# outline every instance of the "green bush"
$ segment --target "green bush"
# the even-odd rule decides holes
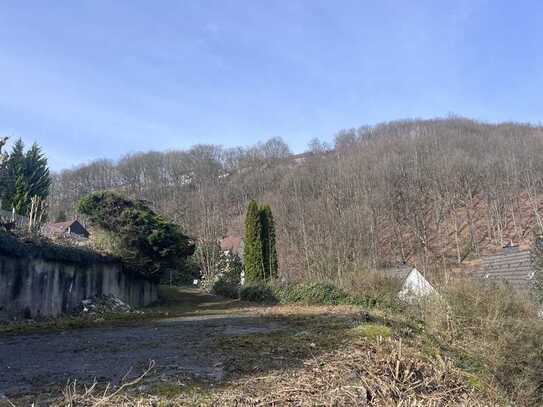
[[[260,302],[277,302],[282,304],[299,303],[309,305],[355,305],[371,308],[369,307],[383,306],[392,307],[394,304],[381,302],[379,298],[369,295],[351,295],[331,284],[317,283],[300,283],[280,284],[270,283],[253,284],[243,288],[242,291],[246,298],[241,298],[249,301]],[[272,296],[274,301],[269,301]]]
[[[353,298],[349,297],[346,293],[332,285],[317,283],[304,283],[284,284],[282,285],[270,283],[263,283],[259,284],[253,284],[243,287],[240,294],[242,300],[265,303],[279,303],[283,304],[294,303],[300,303],[310,305],[329,305],[350,304],[354,303]]]
[[[240,299],[247,301],[271,304],[275,304],[279,302],[275,294],[273,289],[269,285],[263,284],[253,284],[242,287],[240,291]]]
[[[194,253],[194,245],[190,239],[182,233],[178,226],[166,220],[152,210],[144,201],[128,199],[112,192],[96,192],[85,196],[79,202],[78,211],[87,216],[89,221],[115,237],[117,245],[115,254],[122,258],[127,270],[139,273],[148,278],[158,280],[161,274],[172,268],[179,268],[182,260]]]
[[[239,294],[240,290],[239,285],[234,284],[221,276],[213,283],[212,290],[214,294],[222,296],[228,298],[233,298],[235,299],[239,298]]]
[[[335,305],[349,303],[349,298],[346,293],[331,285],[318,283],[298,283],[275,288],[275,293],[280,299],[280,303],[301,303],[311,305]]]

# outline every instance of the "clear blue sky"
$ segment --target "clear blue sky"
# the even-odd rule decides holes
[[[65,0],[35,1],[1,0],[0,5],[0,134],[23,137],[26,142],[36,141],[43,146],[55,170],[100,157],[117,158],[128,152],[182,148],[198,143],[247,145],[276,136],[283,137],[295,151],[303,151],[310,138],[330,140],[339,129],[403,118],[444,116],[454,113],[487,121],[543,121],[543,1],[387,1],[249,0],[137,1]]]

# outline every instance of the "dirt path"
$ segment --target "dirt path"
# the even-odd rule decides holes
[[[216,310],[215,315],[200,315],[163,319],[128,327],[91,328],[9,336],[0,336],[0,364],[2,371],[0,378],[0,398],[23,394],[38,393],[43,389],[61,388],[71,378],[90,382],[95,378],[100,381],[116,383],[131,370],[131,376],[141,373],[151,360],[155,360],[158,374],[170,376],[187,374],[211,380],[219,380],[224,376],[223,355],[214,350],[213,342],[217,337],[261,333],[281,329],[281,323],[266,321],[254,313],[241,311],[220,314],[221,302],[216,296],[212,305],[202,302],[211,299],[191,290],[184,293],[187,297],[184,307],[196,309],[201,306]]]

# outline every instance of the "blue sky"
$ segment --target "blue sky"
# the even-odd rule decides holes
[[[310,139],[332,140],[337,130],[394,119],[445,116],[452,113],[487,121],[516,121],[540,123],[543,111],[543,3],[538,1],[395,1],[199,0],[189,1],[89,0],[21,1],[3,0],[0,4],[0,133],[40,143],[50,158],[51,167],[56,170],[98,158],[118,158],[128,152],[185,148],[197,143],[211,143],[229,146],[248,145],[276,136],[284,137],[294,151],[303,151]]]

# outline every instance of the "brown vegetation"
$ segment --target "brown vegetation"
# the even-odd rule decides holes
[[[222,383],[195,382],[189,378],[158,382],[151,372],[146,372],[147,376],[132,382],[133,388],[125,385],[121,391],[93,385],[87,387],[73,383],[65,389],[63,404],[69,406],[143,406],[147,405],[168,406],[254,406],[285,405],[308,406],[318,405],[365,406],[455,406],[459,405],[486,406],[499,404],[502,400],[493,390],[456,366],[454,360],[445,355],[422,336],[416,335],[402,319],[386,318],[364,313],[352,307],[292,306],[279,306],[259,309],[259,314],[264,318],[288,323],[288,329],[271,333],[217,338],[217,346],[227,356],[228,376]],[[141,385],[149,390],[141,392],[136,389]]]
[[[153,202],[159,211],[182,225],[189,234],[205,241],[213,241],[228,234],[241,234],[243,213],[250,197],[271,203],[276,217],[280,266],[283,275],[331,280],[347,272],[375,268],[405,260],[415,263],[420,270],[455,267],[486,253],[492,253],[510,240],[527,245],[531,243],[533,231],[543,232],[541,197],[543,178],[543,129],[529,125],[509,124],[491,125],[458,118],[424,121],[402,121],[342,132],[337,136],[335,148],[329,151],[314,142],[311,153],[289,159],[288,148],[278,140],[250,149],[226,149],[216,146],[197,146],[188,151],[154,152],[130,155],[117,162],[99,161],[55,175],[52,214],[71,211],[73,202],[87,192],[105,189],[115,189]]]

